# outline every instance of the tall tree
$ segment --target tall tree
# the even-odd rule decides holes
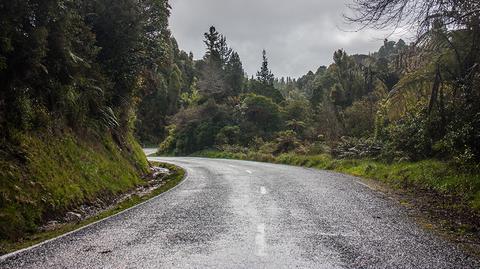
[[[243,66],[238,53],[233,52],[229,60],[226,65],[226,80],[229,87],[231,91],[230,95],[234,95],[233,96],[241,94],[243,90],[245,77]]]
[[[218,33],[214,26],[211,26],[208,32],[204,34],[205,38],[204,42],[207,48],[206,53],[200,66],[200,79],[198,84],[200,92],[207,98],[211,97],[218,101],[226,97],[240,93],[243,87],[243,69],[239,55],[228,46],[226,37]]]
[[[266,85],[273,85],[274,77],[268,66],[268,60],[266,52],[266,50],[263,50],[262,53],[262,59],[263,59],[260,71],[257,72],[257,79],[262,83]]]
[[[221,58],[220,51],[222,47],[221,40],[222,38],[220,34],[219,34],[214,26],[211,26],[208,32],[204,34],[205,39],[204,42],[207,48],[206,55],[205,53],[204,59],[208,62],[206,63],[213,64],[211,63],[220,64],[221,62]]]
[[[225,36],[221,35],[219,41],[219,49],[220,61],[222,65],[223,66],[227,65],[232,55],[233,51],[227,44],[227,40]]]
[[[255,94],[265,96],[271,98],[274,102],[279,103],[284,100],[282,95],[279,90],[274,87],[275,78],[273,74],[270,70],[268,66],[268,59],[266,55],[266,51],[264,49],[262,52],[262,64],[259,71],[257,73],[257,80],[250,80],[249,90]]]

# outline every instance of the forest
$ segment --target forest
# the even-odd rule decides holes
[[[386,25],[415,25],[416,39],[410,42],[386,39],[375,52],[365,55],[339,49],[332,52],[332,63],[297,78],[274,76],[269,67],[268,50],[251,52],[258,54],[258,73],[252,76],[245,74],[239,54],[229,46],[227,37],[212,26],[204,32],[205,54],[196,56],[180,49],[168,26],[170,7],[167,0],[97,0],[93,1],[33,0],[13,0],[0,2],[0,239],[19,239],[53,215],[62,213],[86,200],[94,200],[103,195],[122,192],[138,184],[148,165],[139,145],[159,147],[159,155],[190,156],[218,156],[301,164],[327,159],[335,165],[369,162],[357,175],[368,174],[381,166],[386,180],[392,164],[398,171],[397,178],[428,177],[428,183],[412,178],[413,186],[455,195],[471,209],[480,211],[480,7],[477,0],[374,1],[356,0],[352,7],[355,15],[345,19],[362,27],[382,28]]]
[[[307,154],[331,153],[334,157],[345,158],[369,157],[387,161],[416,161],[432,158],[456,162],[462,165],[477,164],[480,159],[479,126],[480,114],[478,82],[478,39],[476,22],[466,21],[454,29],[437,19],[422,35],[418,41],[407,44],[403,40],[391,41],[386,39],[378,51],[366,55],[350,54],[342,49],[332,52],[333,63],[329,66],[321,66],[299,78],[276,78],[269,69],[266,51],[259,55],[259,70],[255,77],[247,78],[244,73],[239,55],[228,46],[226,37],[216,31],[213,25],[205,34],[205,54],[201,60],[193,60],[192,56],[175,49],[173,72],[164,77],[159,87],[141,102],[136,129],[139,139],[145,144],[159,145],[162,154],[185,155],[208,149],[239,152],[251,150],[277,155],[289,152]]]

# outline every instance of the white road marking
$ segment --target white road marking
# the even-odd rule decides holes
[[[341,234],[329,233],[318,233],[318,235],[322,236],[326,236],[331,237],[341,236]]]
[[[267,191],[266,188],[262,186],[261,188],[260,186],[260,193],[264,195],[268,192]]]
[[[255,239],[256,247],[256,253],[254,253],[258,256],[266,256],[266,250],[265,231],[265,224],[261,223],[257,225],[257,230]]]
[[[252,174],[252,171],[248,170],[246,170],[247,173]]]
[[[236,166],[233,165],[227,165],[233,168]]]

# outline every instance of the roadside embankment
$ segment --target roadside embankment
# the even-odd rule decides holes
[[[168,169],[172,173],[161,177],[151,178],[157,172],[152,170],[141,148],[131,136],[120,145],[110,136],[81,138],[72,132],[67,131],[60,134],[23,134],[17,138],[17,145],[9,145],[13,148],[1,148],[0,167],[0,255],[35,244],[78,228],[118,212],[150,198],[172,187],[183,178],[183,170],[170,165],[157,165]]]

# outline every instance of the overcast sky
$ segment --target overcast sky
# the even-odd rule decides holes
[[[355,27],[345,23],[342,14],[348,12],[347,5],[351,0],[204,0],[170,0],[172,8],[172,15],[170,19],[170,25],[172,32],[179,44],[180,48],[188,52],[193,52],[196,59],[201,58],[205,52],[205,47],[203,41],[203,35],[211,25],[215,26],[219,32],[225,35],[228,43],[241,57],[245,70],[249,76],[255,75],[261,64],[261,50],[266,48],[271,70],[278,77],[287,76],[298,77],[306,73],[310,70],[314,71],[321,65],[330,65],[333,53],[336,49],[343,48],[350,54],[372,52],[377,50],[391,31],[382,31],[365,30],[358,32],[354,32]],[[390,36],[392,40],[401,37],[408,40],[405,33]]]

